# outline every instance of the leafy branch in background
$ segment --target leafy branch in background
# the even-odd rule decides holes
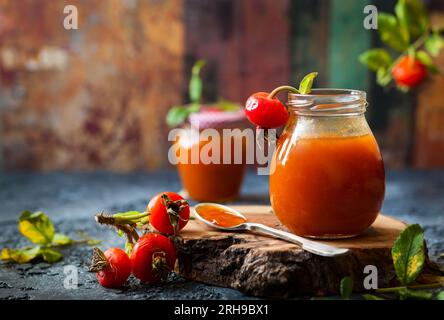
[[[382,12],[378,13],[378,31],[381,40],[388,48],[377,48],[371,49],[363,53],[359,57],[359,61],[364,64],[371,70],[376,72],[377,83],[382,86],[388,86],[394,79],[399,90],[405,91],[421,83],[427,72],[434,73],[440,72],[433,63],[432,57],[436,57],[444,47],[444,39],[440,29],[432,27],[425,7],[421,1],[417,0],[399,0],[396,5],[394,14]]]
[[[6,262],[27,263],[40,258],[49,263],[53,263],[61,260],[64,256],[57,250],[53,248],[57,247],[71,245],[77,243],[86,243],[89,245],[97,245],[100,241],[93,239],[86,235],[81,235],[83,239],[81,240],[74,240],[66,235],[56,232],[52,222],[46,214],[42,212],[37,212],[23,211],[18,222],[18,228],[21,234],[36,245],[17,249],[4,248],[1,252],[1,259]]]
[[[434,289],[443,287],[442,277],[438,277],[440,281],[428,284],[411,285],[419,278],[425,263],[425,248],[424,233],[421,227],[417,223],[409,226],[400,233],[393,246],[391,252],[394,268],[397,278],[402,285],[398,287],[376,289],[376,294],[396,294],[401,300],[412,299],[424,299],[429,300],[434,298],[437,300],[444,300],[444,291],[441,291],[435,295],[435,293],[424,289]],[[353,283],[351,277],[345,277],[341,280],[340,287],[340,292],[342,299],[348,299],[352,293]],[[367,300],[383,300],[385,299],[377,295],[369,294],[364,294],[363,297]]]
[[[207,63],[203,60],[198,60],[192,68],[191,72],[191,76],[188,89],[188,93],[190,100],[190,104],[181,106],[175,106],[170,109],[167,115],[166,121],[169,127],[175,127],[183,123],[188,117],[192,113],[200,111],[202,94],[203,90],[203,83],[200,77],[200,73],[203,68]]]
[[[180,125],[185,122],[189,115],[193,113],[199,112],[201,110],[203,89],[203,82],[200,75],[202,69],[206,66],[206,61],[202,60],[198,60],[193,66],[191,71],[191,75],[188,88],[188,92],[190,103],[186,105],[178,106],[173,106],[169,111],[166,118],[166,122],[169,127],[175,127]],[[221,110],[226,111],[234,111],[239,109],[239,105],[233,102],[221,98],[218,102],[216,107]]]

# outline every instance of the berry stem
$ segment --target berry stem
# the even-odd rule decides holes
[[[286,86],[281,86],[276,88],[269,94],[267,98],[269,99],[273,99],[277,94],[283,91],[289,91],[295,93],[299,93],[299,90],[291,86],[284,85]]]

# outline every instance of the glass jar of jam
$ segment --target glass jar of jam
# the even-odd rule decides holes
[[[311,94],[289,94],[288,106],[290,114],[290,118],[278,142],[273,156],[270,177],[270,198],[273,209],[279,220],[294,233],[302,236],[316,238],[341,238],[359,235],[375,221],[381,208],[385,191],[385,178],[384,165],[378,146],[364,115],[367,105],[365,92],[352,90],[332,89],[314,89]]]
[[[185,135],[180,136],[176,142],[178,146],[178,152],[185,155],[186,161],[179,161],[177,167],[184,190],[192,200],[204,202],[223,202],[235,199],[239,196],[245,170],[245,158],[247,142],[243,138],[241,130],[246,126],[246,118],[242,109],[235,111],[222,111],[216,108],[207,107],[198,113],[190,114],[189,123]],[[219,138],[215,142],[204,132],[210,129],[212,134],[218,133]],[[224,136],[224,129],[230,130],[235,129],[239,130],[230,131],[229,135]],[[199,155],[198,160],[193,162],[193,155]],[[209,146],[210,142],[217,147],[210,150]],[[213,151],[217,150],[219,154],[213,158]]]

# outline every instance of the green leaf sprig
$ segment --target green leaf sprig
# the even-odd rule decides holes
[[[190,104],[179,106],[173,106],[167,114],[166,118],[166,122],[169,127],[176,127],[180,125],[193,113],[199,112],[201,109],[203,89],[203,82],[200,75],[202,70],[206,64],[206,60],[197,60],[193,67],[192,66],[191,75],[188,88],[188,95],[190,100]],[[221,98],[216,104],[215,106],[220,109],[224,111],[230,111],[237,110],[240,108],[239,104]]]
[[[57,250],[53,248],[57,247],[70,245],[77,243],[97,244],[98,240],[93,239],[88,236],[83,238],[82,240],[74,240],[67,235],[56,232],[53,224],[47,215],[42,212],[23,211],[20,216],[18,222],[18,228],[20,233],[31,242],[37,245],[17,249],[3,248],[1,252],[1,259],[5,262],[24,263],[28,263],[40,258],[49,263],[53,263],[61,260],[64,256]]]
[[[433,64],[432,57],[436,57],[444,47],[444,38],[441,34],[442,30],[431,26],[429,17],[423,3],[418,0],[399,0],[395,7],[395,14],[391,14],[382,12],[378,13],[378,32],[381,40],[388,48],[375,48],[366,51],[359,56],[358,60],[372,71],[376,72],[376,81],[381,86],[388,86],[393,80],[391,73],[392,70],[404,56],[411,56],[419,60],[431,73],[435,73],[439,72],[438,68]],[[400,91],[408,91],[407,87],[397,86]]]
[[[441,282],[426,284],[412,285],[420,275],[424,266],[426,257],[425,252],[425,242],[423,229],[417,224],[410,225],[401,232],[395,241],[391,251],[392,258],[395,272],[398,279],[402,286],[396,287],[376,289],[376,293],[380,294],[395,293],[401,300],[412,299],[421,299],[430,300],[434,298],[438,300],[444,299],[444,290],[435,295],[434,293],[425,289],[435,289],[443,286]],[[350,288],[347,278],[343,278],[341,282],[341,296],[345,296],[344,292],[348,293],[348,290],[342,288]],[[385,300],[377,295],[365,294],[362,296],[367,300]]]

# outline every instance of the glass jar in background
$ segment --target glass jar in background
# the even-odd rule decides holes
[[[382,206],[385,190],[385,175],[383,161],[376,141],[364,115],[367,105],[365,92],[352,90],[332,89],[315,89],[308,95],[290,94],[288,103],[290,118],[278,142],[273,158],[274,171],[270,176],[270,198],[273,209],[279,220],[294,233],[305,237],[322,238],[341,238],[359,235],[375,221]]]
[[[236,137],[237,132],[231,142],[230,153],[227,157],[231,159],[228,164],[223,162],[224,153],[223,142],[223,129],[244,129],[247,124],[243,109],[232,111],[224,111],[217,108],[205,107],[200,112],[191,114],[189,118],[189,126],[185,128],[187,134],[180,137],[176,142],[180,153],[187,155],[188,160],[191,160],[193,150],[199,155],[209,142],[200,134],[206,129],[214,129],[219,133],[220,139],[218,142],[220,157],[220,163],[213,163],[205,164],[199,158],[199,163],[194,164],[189,161],[186,163],[178,163],[177,167],[182,185],[188,197],[196,201],[207,202],[224,202],[235,199],[239,196],[246,166],[245,164],[246,144],[245,140],[240,136]],[[241,163],[235,163],[235,152],[242,152],[242,156]],[[241,147],[235,150],[236,145],[233,140],[240,137]]]

